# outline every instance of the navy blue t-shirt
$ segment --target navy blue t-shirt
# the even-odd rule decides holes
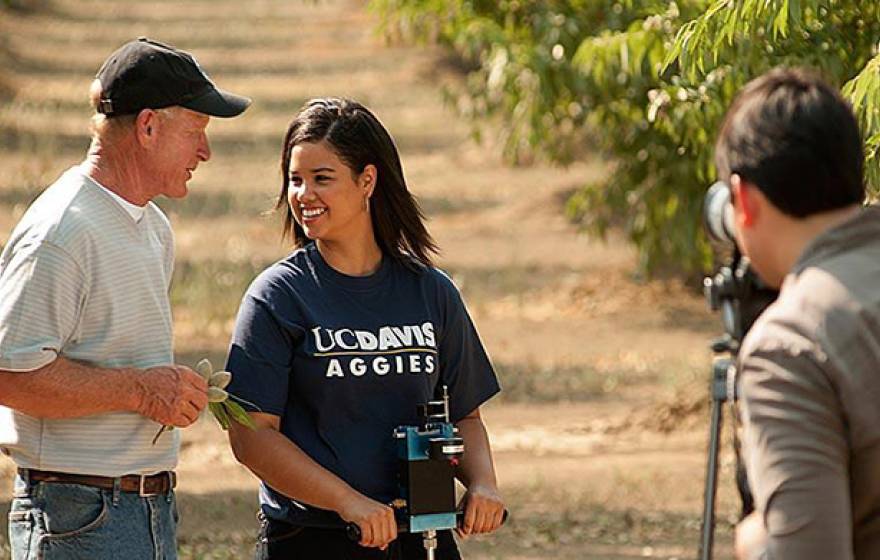
[[[377,272],[365,277],[350,277],[335,270],[326,263],[313,243],[266,269],[249,287],[239,310],[226,369],[234,374],[228,391],[258,407],[260,411],[280,416],[280,430],[309,456],[363,494],[385,504],[397,497],[397,453],[392,434],[396,426],[418,423],[417,406],[433,398],[438,384],[449,386],[451,421],[457,422],[501,390],[498,381],[456,287],[442,271],[414,264],[412,269],[386,254]],[[268,517],[301,525],[332,526],[342,523],[336,514],[295,502],[263,483],[260,494],[261,507]]]

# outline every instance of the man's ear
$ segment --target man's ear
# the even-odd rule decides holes
[[[158,113],[151,109],[143,109],[137,116],[135,120],[135,130],[138,141],[142,146],[149,146],[156,142],[158,126]]]
[[[752,227],[760,216],[763,199],[763,195],[753,183],[743,180],[739,175],[735,174],[730,177],[730,186],[732,190],[735,220],[740,227]]]

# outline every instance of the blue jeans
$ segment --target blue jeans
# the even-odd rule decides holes
[[[174,492],[142,498],[136,493],[107,490],[84,485],[41,482],[29,483],[20,476],[15,477],[14,496],[9,514],[9,534],[13,560],[176,560],[176,534],[177,516]]]

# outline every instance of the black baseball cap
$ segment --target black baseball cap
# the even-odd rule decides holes
[[[205,114],[218,117],[232,117],[241,114],[251,103],[251,99],[218,89],[189,53],[144,37],[141,37],[124,45],[108,57],[96,75],[101,84],[102,94],[96,111],[109,116],[139,113],[143,109],[157,109],[178,105]]]

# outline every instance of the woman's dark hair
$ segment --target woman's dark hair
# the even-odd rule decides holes
[[[864,154],[858,125],[849,105],[837,91],[811,71],[779,68],[771,71],[747,84],[734,101],[723,123],[716,147],[716,165],[720,179],[726,181],[734,172],[761,190],[774,206],[786,214],[799,218],[864,202],[865,190],[863,175]]]
[[[289,125],[284,141],[281,157],[282,187],[275,209],[287,208],[284,223],[285,236],[292,231],[295,247],[302,247],[310,242],[301,226],[296,223],[288,202],[288,195],[291,152],[295,145],[325,141],[356,176],[362,173],[368,164],[377,168],[377,182],[371,198],[371,218],[374,235],[382,252],[410,266],[413,258],[426,266],[432,266],[431,253],[437,254],[439,249],[424,225],[424,215],[406,185],[398,151],[391,136],[375,116],[366,108],[354,100],[335,98],[319,98],[308,101]]]

